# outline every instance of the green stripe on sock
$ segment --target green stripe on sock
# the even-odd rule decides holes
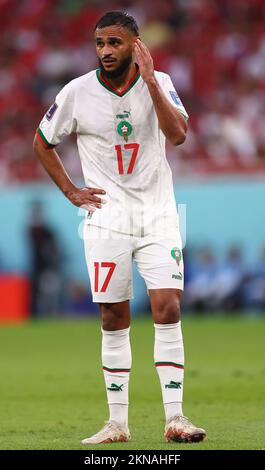
[[[115,368],[115,369],[105,367],[104,365],[102,368],[102,369],[109,372],[113,373],[118,372],[130,372],[130,369]]]
[[[162,361],[160,362],[156,362],[155,365],[156,367],[161,366],[170,366],[175,367],[180,369],[184,369],[184,365],[175,363],[173,362]]]

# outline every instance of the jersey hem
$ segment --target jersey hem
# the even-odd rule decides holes
[[[149,295],[148,290],[161,289],[176,289],[184,291],[184,288],[183,281],[179,283],[177,281],[174,286],[169,284],[164,285],[152,286],[153,287],[147,286],[147,293],[149,297]]]
[[[180,108],[176,108],[179,113],[184,117],[185,121],[188,121],[189,117],[188,115],[184,114],[184,113]]]
[[[39,127],[36,131],[36,134],[39,139],[39,141],[40,139],[43,145],[46,149],[51,149],[55,147],[55,145],[49,143],[44,135],[40,129]]]
[[[121,298],[116,297],[109,299],[103,299],[97,296],[92,294],[92,299],[93,303],[114,303],[123,302],[127,300],[131,300],[135,298],[134,297],[133,295],[120,297]]]

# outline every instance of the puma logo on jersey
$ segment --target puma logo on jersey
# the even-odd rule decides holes
[[[178,382],[170,381],[170,383],[165,385],[165,388],[168,388],[173,389],[171,388],[177,389],[181,389],[181,388],[182,383],[180,382]]]
[[[172,278],[175,279],[177,279],[182,280],[183,276],[182,277],[182,273],[178,273],[180,274],[172,274]]]
[[[131,113],[132,112],[128,111],[124,110],[123,113],[125,114],[118,114],[117,113],[116,118],[120,119],[129,118]]]
[[[111,387],[107,387],[107,390],[112,391],[122,391],[123,384],[119,386],[117,384],[113,383],[112,382]]]

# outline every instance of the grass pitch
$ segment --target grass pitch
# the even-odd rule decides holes
[[[130,429],[133,439],[128,443],[110,445],[110,449],[146,450],[241,449],[265,449],[265,319],[227,318],[206,318],[192,319],[184,317],[182,322],[185,344],[186,365],[184,395],[184,413],[196,424],[206,429],[208,437],[204,443],[188,445],[165,442],[163,437],[164,417],[159,380],[153,362],[153,324],[151,317],[132,320],[131,338],[133,355],[133,364],[130,383]],[[80,445],[80,440],[98,431],[108,417],[103,376],[101,369],[101,336],[99,320],[93,320],[37,322],[15,327],[0,327],[0,449],[87,449]],[[89,447],[89,449],[108,449],[107,445]]]

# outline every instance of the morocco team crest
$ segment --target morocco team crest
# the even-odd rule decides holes
[[[182,259],[182,255],[181,250],[177,247],[173,247],[175,248],[172,248],[171,252],[171,256],[175,259],[178,266],[179,266]]]
[[[133,129],[131,124],[127,121],[123,120],[117,126],[117,130],[118,134],[124,138],[127,143],[128,140],[128,136],[130,136],[132,132]]]

